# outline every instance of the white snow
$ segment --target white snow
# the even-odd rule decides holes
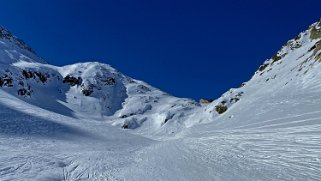
[[[317,59],[318,52],[310,49],[320,40],[311,40],[309,29],[297,39],[292,40],[277,53],[282,58],[274,63],[272,58],[263,63],[268,65],[263,71],[258,70],[252,78],[242,87],[230,90],[208,105],[202,106],[192,100],[173,97],[141,81],[135,80],[122,74],[110,66],[96,62],[82,63],[61,67],[45,64],[43,60],[33,53],[21,48],[12,41],[0,38],[0,78],[13,80],[12,86],[0,86],[0,180],[184,180],[321,180],[321,82],[320,63]],[[32,89],[30,97],[17,95],[20,88]],[[72,85],[62,81],[69,75],[78,83]],[[227,111],[221,114],[215,111],[217,105],[226,106]],[[33,73],[31,78],[26,78],[22,70]],[[89,95],[85,96],[83,90],[93,90]],[[317,23],[311,26],[320,26]]]

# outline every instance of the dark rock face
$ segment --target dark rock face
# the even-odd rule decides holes
[[[113,77],[108,77],[96,76],[95,79],[97,81],[92,82],[88,80],[86,80],[82,81],[81,78],[78,78],[78,81],[76,78],[72,77],[68,77],[69,80],[67,81],[72,83],[71,85],[79,84],[79,83],[81,84],[80,89],[84,96],[90,96],[93,94],[94,90],[102,90],[102,87],[105,86],[116,86],[117,83],[115,78]],[[66,78],[65,79],[66,81]]]
[[[105,85],[115,85],[116,83],[116,82],[115,78],[111,77],[107,77],[106,79],[101,79],[101,82]]]
[[[218,104],[215,108],[216,112],[219,112],[217,113],[222,114],[227,111],[228,108],[226,108],[228,107],[222,104],[219,105]]]
[[[227,98],[226,98],[220,102],[220,103],[215,106],[215,110],[218,114],[222,114],[227,111],[229,107],[241,100],[241,98],[244,93],[245,92],[236,92],[236,93],[231,90],[230,93],[231,95]]]
[[[23,70],[22,74],[26,79],[33,78],[34,77],[33,73],[29,71]]]
[[[0,78],[0,87],[13,87],[13,79],[11,77],[5,76],[7,77]]]
[[[120,116],[120,118],[124,119],[125,118],[135,115],[134,113],[129,113],[131,114],[125,115]]]
[[[28,89],[22,88],[18,90],[18,95],[21,96],[29,96],[30,97],[33,91],[29,88],[31,87],[29,85]]]
[[[262,64],[259,68],[260,73],[261,72],[266,69],[266,67],[270,64]]]
[[[321,30],[320,28],[321,24],[321,20],[316,24],[314,25],[316,26],[310,27],[310,33],[311,31],[310,35],[310,38],[313,39],[317,39],[321,38]]]
[[[274,55],[273,55],[271,59],[273,60],[272,63],[276,62],[282,59],[283,57],[277,54],[276,54]]]
[[[33,91],[31,85],[35,83],[38,84],[44,84],[48,82],[48,80],[52,75],[52,77],[57,76],[54,74],[50,75],[47,73],[43,73],[38,71],[24,70],[20,70],[22,74],[15,74],[16,70],[7,69],[4,73],[0,74],[0,87],[7,87],[14,88],[12,87],[18,88],[14,90],[16,91],[17,89],[17,94],[20,96],[25,97],[29,97],[32,95]]]
[[[95,91],[93,90],[95,86],[91,84],[89,86],[85,86],[83,83],[81,86],[81,91],[85,96],[89,96]]]
[[[65,77],[64,76],[63,83],[66,83],[72,86],[79,85],[80,85],[82,81],[81,77],[78,77],[78,78],[68,75]]]
[[[138,87],[137,92],[142,93],[150,92],[151,90],[147,87],[143,85],[139,85],[138,84],[137,89]]]
[[[145,118],[129,118],[125,120],[122,126],[122,129],[135,129],[137,128],[144,123],[147,119],[147,117],[143,117]],[[162,127],[164,124],[166,123],[162,123]],[[168,119],[167,121],[171,118],[166,118]]]
[[[122,127],[124,129],[129,129],[129,125],[125,123]]]
[[[31,78],[35,79],[38,78],[40,82],[45,83],[47,82],[48,78],[50,78],[50,75],[45,73],[38,72],[34,72],[23,70],[22,72],[22,76],[26,79],[31,79]]]
[[[233,104],[239,101],[241,97],[244,93],[245,92],[240,92],[235,95],[233,96],[235,97],[230,98],[230,103]]]
[[[39,72],[37,72],[33,73],[37,76],[42,83],[45,83],[49,77],[49,75],[43,74]]]

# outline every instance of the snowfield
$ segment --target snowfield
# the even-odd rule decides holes
[[[0,180],[37,180],[41,181],[62,180],[220,180],[228,181],[241,180],[247,181],[252,180],[321,180],[321,75],[320,71],[321,51],[321,34],[319,26],[321,22],[317,22],[285,45],[270,59],[266,60],[251,79],[238,88],[230,90],[211,103],[201,104],[189,99],[176,98],[144,82],[127,77],[108,65],[95,62],[83,63],[61,67],[50,65],[40,58],[25,44],[2,27],[0,31]]]

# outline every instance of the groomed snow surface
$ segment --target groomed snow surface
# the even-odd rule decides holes
[[[110,125],[108,120],[104,121],[66,117],[23,102],[1,90],[0,95],[1,108],[0,129],[0,180],[320,180],[321,176],[321,110],[321,96],[317,94],[311,94],[305,97],[287,97],[283,99],[276,97],[268,100],[260,99],[256,101],[265,103],[261,106],[257,106],[252,101],[244,111],[249,113],[243,118],[261,120],[257,123],[241,124],[234,128],[218,128],[227,126],[212,123],[200,125],[187,129],[181,133],[180,138],[168,140],[153,140]]]
[[[23,45],[17,46],[13,38],[0,39],[0,78],[7,81],[12,79],[12,85],[0,86],[0,180],[42,181],[61,180],[187,180],[249,181],[254,180],[321,180],[321,82],[320,63],[317,59],[320,52],[319,39],[310,39],[310,29],[291,41],[278,52],[277,56],[264,62],[263,68],[255,73],[252,79],[239,88],[230,90],[208,105],[201,105],[192,100],[173,97],[141,81],[132,79],[120,73],[108,65],[97,63],[83,63],[61,67],[49,65]],[[226,111],[219,115],[216,109],[218,105],[226,107]],[[22,88],[29,91],[30,95],[17,95]],[[62,81],[69,76],[70,82]],[[23,70],[27,71],[24,76]]]

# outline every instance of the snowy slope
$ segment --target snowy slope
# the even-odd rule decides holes
[[[243,127],[250,124],[258,124],[264,118],[280,117],[285,112],[290,115],[301,112],[305,112],[318,105],[315,104],[319,93],[321,78],[320,68],[321,46],[321,37],[320,22],[310,25],[309,29],[301,33],[293,39],[287,42],[272,58],[265,61],[260,67],[252,78],[242,86],[236,89],[232,89],[210,105],[205,108],[204,112],[208,113],[211,117],[208,122],[218,119],[215,123],[215,128],[221,129],[224,128],[232,128]],[[225,113],[219,116],[210,113],[219,105],[222,105],[222,102],[226,102],[224,105],[229,108]],[[300,104],[301,108],[293,108]],[[299,102],[295,103],[296,98]],[[284,111],[285,107],[288,110]]]
[[[3,28],[1,28],[0,44],[2,44],[0,48],[0,86],[7,92],[18,98],[31,104],[63,115],[81,118],[90,118],[100,120],[113,120],[113,125],[127,129],[135,129],[139,132],[147,132],[157,134],[159,131],[170,134],[183,126],[167,126],[170,128],[164,128],[169,120],[176,120],[169,124],[181,124],[178,118],[183,117],[186,111],[201,106],[192,100],[175,98],[141,81],[135,80],[122,74],[110,66],[96,62],[82,63],[60,67],[53,66],[48,64],[34,53],[34,51],[22,41]],[[43,104],[43,100],[46,100],[46,104]],[[142,124],[149,121],[149,124]],[[181,113],[176,114],[177,111]]]
[[[8,64],[20,61],[33,62],[46,63],[43,59],[36,55],[36,54],[25,42],[11,34],[9,31],[2,27],[0,27],[0,58],[1,56],[0,64]]]
[[[60,67],[47,64],[24,43],[2,28],[0,39],[0,174],[0,180],[247,180],[321,180],[321,96],[320,92],[321,78],[320,70],[321,44],[321,22],[317,22],[288,42],[270,59],[266,60],[249,81],[244,83],[241,87],[230,90],[211,103],[201,105],[189,99],[176,98],[143,82],[127,77],[108,65],[96,62],[82,63]]]
[[[120,73],[108,65],[95,62],[74,64],[62,67],[57,67],[47,64],[33,63],[21,61],[9,65],[2,73],[3,87],[5,91],[22,100],[42,108],[64,115],[81,118],[89,118],[99,120],[111,120],[112,124],[120,128],[129,129],[136,129],[136,131],[154,133],[161,131],[169,134],[184,126],[166,126],[169,120],[173,120],[171,124],[181,124],[179,118],[184,117],[187,112],[201,106],[192,100],[188,99],[182,99],[171,96],[141,81],[132,79]],[[10,84],[5,83],[9,79]],[[46,104],[43,104],[43,100],[46,100]],[[145,125],[144,122],[150,122]],[[166,129],[162,127],[170,127]]]

